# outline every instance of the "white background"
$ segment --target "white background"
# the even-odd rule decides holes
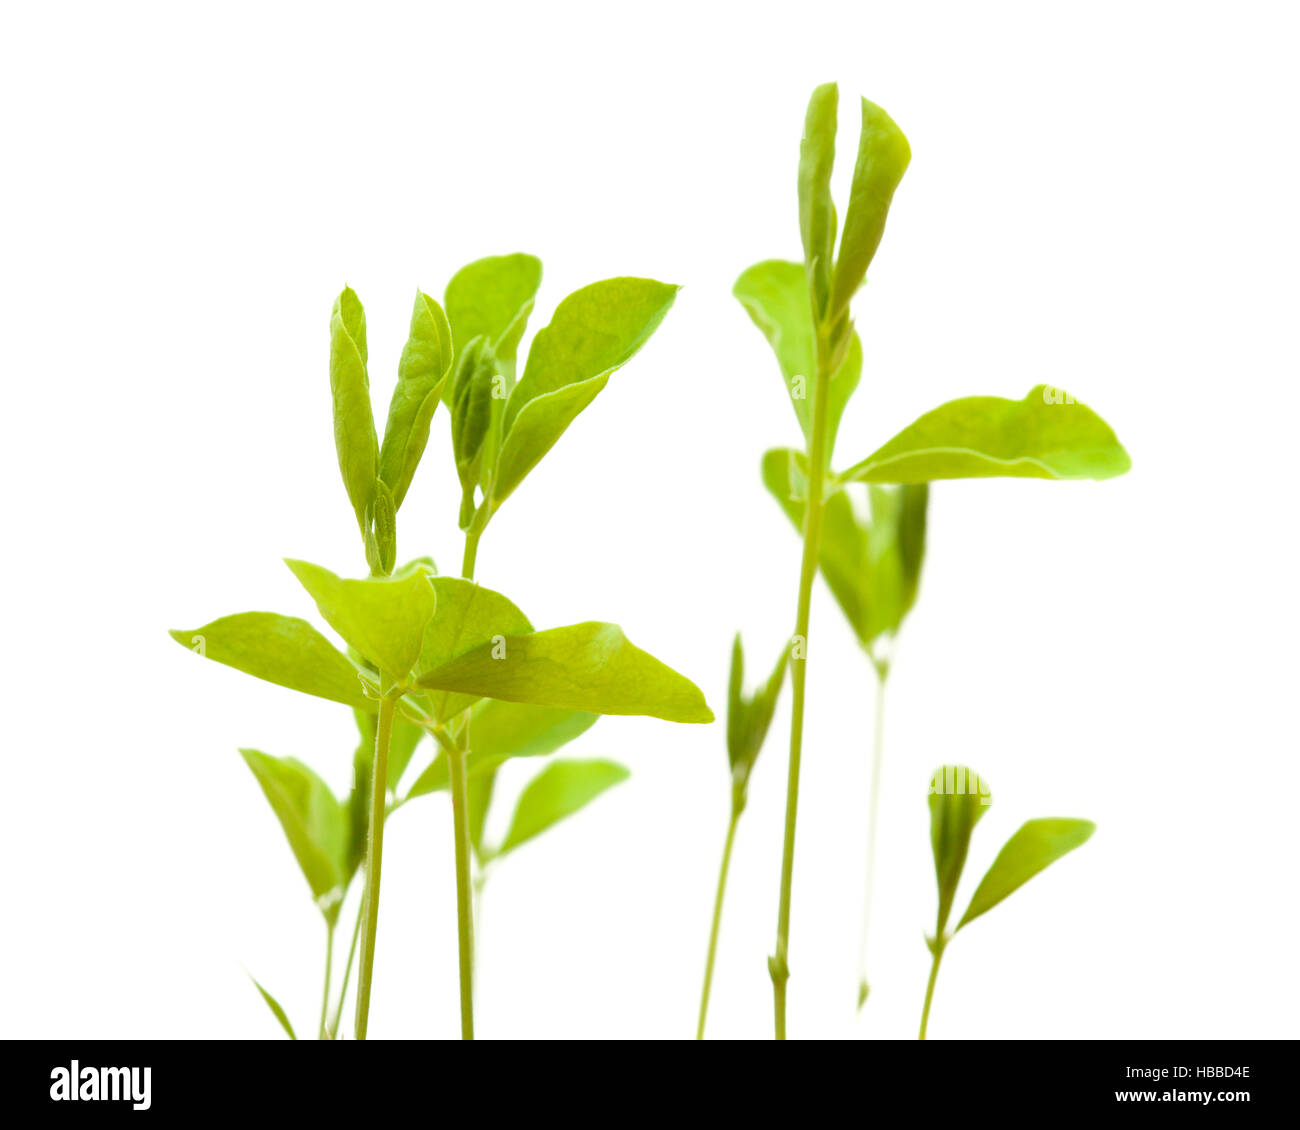
[[[241,962],[311,1031],[318,1006],[323,936],[317,911],[237,746],[303,756],[342,791],[356,738],[346,709],[282,691],[185,654],[164,632],[251,607],[315,614],[278,557],[290,554],[361,574],[363,557],[334,459],[327,378],[329,307],[346,281],[367,303],[375,400],[382,419],[416,286],[438,295],[457,266],[485,254],[528,249],[547,266],[534,330],[576,285],[624,273],[686,285],[661,329],[500,512],[482,545],[479,579],[510,594],[539,626],[605,618],[697,681],[721,710],[731,632],[742,627],[757,671],[793,626],[799,544],[756,477],[762,450],[799,439],[772,357],[729,291],[742,267],[798,251],[794,175],[805,100],[817,81],[842,83],[840,198],[850,169],[859,92],[889,109],[915,153],[857,312],[867,363],[837,449],[845,466],[937,402],[974,392],[1018,396],[1040,380],[1066,387],[1106,416],[1133,454],[1133,474],[1105,484],[984,481],[936,487],[923,594],[902,638],[889,705],[873,1002],[854,1014],[870,674],[825,590],[816,591],[789,988],[792,1036],[911,1037],[924,991],[934,899],[924,791],[933,766],[960,759],[987,775],[997,799],[972,848],[966,893],[1019,822],[1043,814],[1093,817],[1095,839],[957,939],[946,958],[931,1025],[933,1037],[1294,1036],[1297,1004],[1294,461],[1298,230],[1294,11],[1283,6],[806,4],[7,6],[0,30],[5,533],[3,593],[5,728],[1,1033],[7,1036],[277,1036]],[[569,749],[624,761],[634,778],[502,865],[486,890],[478,1020],[484,1037],[674,1037],[692,1034],[728,792],[722,728],[607,718]],[[377,1037],[457,1033],[452,838],[445,795],[404,810],[389,827],[371,1031]],[[789,694],[753,781],[726,908],[709,1034],[768,1036]],[[461,553],[444,414],[399,522],[402,555],[430,552],[450,572]],[[504,773],[492,829],[501,831],[529,763]]]

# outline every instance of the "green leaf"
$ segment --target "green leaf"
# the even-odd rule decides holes
[[[936,940],[941,942],[968,853],[970,838],[976,824],[993,801],[986,785],[974,771],[961,766],[945,766],[934,773],[930,784],[929,804],[931,819],[931,837],[939,897]]]
[[[493,419],[493,383],[497,373],[496,359],[486,339],[479,337],[469,343],[461,354],[452,395],[451,420],[453,452],[459,480],[462,488],[462,502],[459,523],[461,529],[467,529],[473,517],[475,507],[474,492],[480,481],[480,464],[484,443]]]
[[[436,600],[430,569],[422,564],[411,565],[391,577],[371,577],[358,580],[342,579],[323,567],[303,561],[286,559],[286,563],[314,600],[322,616],[339,635],[394,682],[402,681],[419,659],[426,627],[434,615]]]
[[[421,687],[601,714],[651,716],[679,722],[710,722],[714,718],[697,686],[630,642],[616,624],[589,622],[529,634],[510,635],[472,650],[442,666],[422,674],[417,683]]]
[[[466,785],[468,825],[471,849],[484,861],[492,853],[484,851],[483,836],[487,817],[495,785],[496,770],[492,769],[467,778]]]
[[[835,221],[830,185],[835,153],[838,89],[833,82],[816,87],[809,101],[801,143],[798,178],[799,221],[807,276],[813,297],[813,306],[820,316],[826,309],[831,274],[835,231]]]
[[[768,260],[753,265],[740,275],[733,287],[733,293],[767,340],[776,356],[806,443],[811,443],[812,397],[815,391],[815,348],[806,274],[801,264],[780,260]],[[860,379],[862,362],[861,345],[857,335],[852,333],[844,360],[830,382],[827,427],[827,460],[829,464],[842,414]]]
[[[958,930],[990,909],[1051,864],[1087,841],[1095,830],[1095,824],[1087,820],[1047,818],[1028,821],[1008,840],[977,888],[966,911],[958,925]]]
[[[503,856],[565,818],[577,812],[606,790],[628,778],[629,772],[618,764],[605,760],[556,760],[545,767],[525,788],[520,796],[508,831],[495,857]]]
[[[897,537],[902,573],[902,615],[906,615],[914,606],[919,587],[927,540],[929,484],[907,484],[898,489],[899,507],[897,515]]]
[[[883,235],[892,197],[910,162],[910,146],[905,136],[884,110],[862,98],[862,125],[856,164],[838,259],[835,264],[827,321],[834,322],[847,310],[850,301],[862,282]]]
[[[426,446],[432,419],[453,361],[453,340],[446,313],[432,297],[417,290],[408,338],[399,362],[397,383],[392,396],[378,466],[380,479],[390,488],[395,509],[400,507]]]
[[[737,797],[742,800],[750,773],[766,738],[784,680],[788,659],[788,648],[783,648],[775,666],[765,682],[749,697],[744,694],[744,657],[741,636],[737,632],[733,644],[729,684],[727,722],[727,748]]]
[[[284,1010],[277,1001],[252,975],[248,974],[250,979],[277,1020],[292,1041],[297,1039],[293,1028]]]
[[[168,633],[181,645],[205,657],[281,686],[364,710],[376,709],[363,693],[356,666],[307,621],[268,612],[248,612],[224,617],[194,630],[173,630]]]
[[[518,345],[533,307],[542,276],[542,262],[532,255],[517,253],[480,259],[465,266],[448,283],[445,293],[446,309],[456,343],[467,343],[480,335],[491,345],[498,359],[512,369]]]
[[[610,375],[634,356],[660,324],[674,300],[678,287],[647,279],[615,278],[589,285],[568,296],[557,308],[550,324],[538,332],[532,344],[524,373],[512,392],[504,409],[502,442],[493,483],[494,506],[503,502],[555,443],[572,421],[603,389]]]
[[[432,577],[431,582],[436,596],[438,613],[425,633],[416,668],[417,675],[443,667],[458,657],[482,645],[492,646],[494,640],[532,631],[532,625],[520,610],[503,595],[469,581],[452,577]],[[470,706],[478,696],[436,693],[428,696],[434,721],[443,722]]]
[[[482,698],[470,712],[470,748],[467,760],[467,773],[470,778],[492,771],[509,758],[547,755],[553,752],[588,730],[598,719],[598,714]],[[407,800],[447,787],[449,783],[448,767],[445,756],[441,752],[408,790]]]
[[[918,483],[941,479],[989,477],[1022,477],[1052,479],[1106,479],[1126,473],[1132,466],[1128,455],[1109,426],[1091,410],[1049,386],[1038,385],[1021,402],[995,397],[971,397],[951,401],[919,418],[872,455],[842,474],[840,480],[885,483]]]
[[[240,753],[258,781],[280,824],[318,905],[329,921],[335,918],[348,877],[349,819],[347,811],[324,782],[310,768],[294,758],[277,758],[253,749],[241,749]]]
[[[330,376],[336,449],[345,487],[363,536],[367,533],[378,470],[379,455],[369,390],[365,317],[361,302],[350,288],[344,288],[335,303],[331,315]]]

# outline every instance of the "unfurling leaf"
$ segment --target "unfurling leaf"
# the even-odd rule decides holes
[[[944,479],[990,477],[1104,480],[1129,471],[1131,460],[1111,429],[1097,414],[1058,390],[1040,384],[1019,401],[993,397],[971,397],[951,401],[925,414],[873,454],[840,475],[840,480],[882,483],[916,483]]]
[[[931,837],[939,897],[936,943],[942,945],[947,922],[967,857],[971,835],[976,824],[993,801],[986,784],[974,771],[961,766],[945,766],[934,773],[930,784],[929,804],[931,819]]]
[[[1050,818],[1028,821],[1008,840],[977,888],[966,911],[958,925],[958,930],[986,912],[1051,864],[1087,841],[1095,830],[1095,824],[1087,820]]]
[[[338,634],[393,682],[403,680],[419,658],[426,627],[433,616],[436,605],[431,569],[421,563],[408,566],[392,577],[371,577],[358,580],[342,579],[325,568],[308,562],[288,559],[286,563],[314,600],[322,616]]]
[[[390,490],[394,509],[400,508],[426,445],[433,416],[453,362],[453,340],[447,317],[436,301],[417,289],[408,338],[399,362],[397,383],[392,396],[379,459],[379,478]]]
[[[826,321],[833,324],[847,311],[850,301],[862,282],[883,235],[892,197],[910,162],[910,147],[905,136],[884,110],[862,98],[862,126],[849,203],[845,218],[839,254],[836,260]]]
[[[820,319],[826,311],[830,286],[836,223],[830,188],[836,143],[838,88],[833,82],[816,87],[810,98],[801,142],[798,175],[799,219],[807,279],[812,298],[812,307]]]
[[[345,288],[335,302],[331,316],[330,380],[333,405],[333,422],[337,455],[345,487],[363,537],[367,534],[378,470],[379,453],[369,390],[365,315],[361,302],[351,288]]]
[[[632,644],[615,624],[589,622],[530,634],[508,635],[470,651],[440,667],[423,673],[417,681],[419,687],[602,714],[651,716],[678,722],[712,722],[713,715],[695,684]]]
[[[738,632],[733,643],[728,696],[727,727],[727,745],[733,783],[733,797],[736,804],[743,806],[749,777],[767,735],[783,683],[788,662],[788,648],[783,648],[777,663],[765,682],[748,698],[744,693],[744,658],[741,637]]]
[[[373,575],[386,576],[392,573],[396,555],[396,507],[390,490],[383,480],[378,480],[375,485],[376,489],[371,523],[365,538],[367,561]]]
[[[306,620],[265,612],[249,612],[228,616],[191,631],[173,630],[168,633],[183,646],[213,660],[278,685],[371,712],[375,708],[362,691],[356,666]]]
[[[550,324],[537,333],[531,347],[523,375],[511,393],[504,410],[501,446],[492,488],[494,506],[503,502],[607,383],[609,376],[633,357],[660,324],[674,300],[678,287],[647,279],[617,278],[597,282],[572,293],[558,306]]]
[[[469,343],[460,356],[453,388],[451,408],[452,418],[451,424],[453,452],[462,492],[462,500],[459,523],[461,529],[467,529],[474,515],[474,493],[480,482],[480,462],[484,443],[492,420],[493,382],[497,374],[495,355],[486,340],[480,337]]]
[[[525,788],[520,796],[508,831],[500,847],[492,855],[499,858],[581,809],[606,790],[628,778],[629,774],[624,767],[606,760],[556,760],[545,767]]]
[[[329,922],[334,920],[350,873],[347,864],[349,845],[349,813],[325,783],[310,768],[293,758],[277,758],[253,749],[241,749],[240,753],[258,781],[280,824],[318,905]]]

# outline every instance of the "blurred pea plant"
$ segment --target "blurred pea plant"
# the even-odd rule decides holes
[[[614,623],[586,622],[539,631],[507,597],[473,581],[479,541],[492,518],[579,414],[650,337],[670,308],[678,288],[646,279],[616,277],[568,295],[530,346],[522,377],[516,380],[516,354],[542,278],[540,261],[517,254],[478,260],[459,271],[447,286],[444,306],[418,291],[381,444],[372,413],[365,314],[357,295],[346,288],[334,305],[331,320],[330,378],[337,459],[360,534],[370,575],[348,580],[308,561],[287,561],[323,619],[347,646],[346,654],[303,618],[263,612],[238,613],[172,636],[194,651],[266,681],[349,707],[360,730],[350,794],[340,798],[303,762],[245,749],[243,755],[270,803],[325,921],[327,950],[318,1034],[336,1037],[359,944],[354,1035],[366,1038],[376,944],[385,819],[423,795],[449,789],[452,803],[462,1036],[473,1037],[473,894],[490,866],[626,777],[626,769],[606,760],[554,760],[524,788],[501,844],[485,844],[483,833],[497,769],[510,758],[548,755],[585,732],[603,714],[649,716],[677,722],[711,722],[713,716],[695,684],[632,644]],[[395,570],[397,517],[425,448],[438,404],[447,404],[465,550],[461,577],[442,577],[426,557]],[[330,1013],[334,937],[341,908],[357,874],[363,875],[358,914],[336,1004]],[[428,732],[437,751],[404,793],[400,782]],[[259,983],[257,987],[288,1034],[295,1034],[284,1010]]]
[[[1091,410],[1058,390],[1038,385],[1019,401],[983,396],[953,400],[925,414],[871,454],[838,473],[832,469],[837,426],[861,376],[863,350],[849,311],[883,236],[892,200],[910,161],[910,145],[888,113],[862,98],[862,126],[842,233],[836,253],[837,217],[830,190],[837,129],[838,87],[828,83],[815,89],[808,106],[798,168],[798,202],[803,261],[765,260],[747,269],[733,291],[774,351],[803,436],[803,448],[772,450],[763,459],[763,480],[802,535],[803,547],[791,650],[792,712],[785,822],[775,952],[769,960],[777,1038],[785,1038],[790,915],[813,578],[820,569],[876,673],[878,688],[871,791],[868,801],[868,896],[864,924],[869,922],[885,682],[895,636],[915,601],[925,548],[928,482],[946,479],[998,477],[1104,480],[1127,472],[1130,459],[1108,425]],[[870,507],[864,510],[852,494],[865,483]],[[860,1005],[869,992],[864,968],[858,991]]]

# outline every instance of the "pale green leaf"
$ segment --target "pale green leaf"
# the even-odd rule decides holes
[[[744,692],[744,656],[741,637],[738,632],[733,642],[729,684],[727,720],[727,749],[733,776],[733,786],[742,798],[750,774],[768,733],[784,679],[788,661],[788,648],[783,648],[773,669],[764,683],[749,697]]]
[[[297,1037],[285,1011],[278,1002],[252,975],[247,974],[274,1016],[291,1040],[296,1041]]]
[[[771,346],[783,375],[786,388],[806,442],[811,442],[812,398],[815,392],[815,346],[806,274],[801,264],[780,260],[768,260],[753,265],[741,274],[733,288],[734,294]],[[830,382],[827,412],[827,461],[829,465],[840,421],[847,403],[860,379],[862,364],[861,345],[857,335],[852,333],[844,360]]]
[[[835,232],[834,210],[831,198],[830,185],[835,153],[838,89],[833,82],[815,88],[808,104],[800,150],[798,178],[799,221],[807,275],[813,296],[813,305],[820,316],[825,312],[830,283]]]
[[[461,268],[448,283],[445,293],[447,314],[458,349],[476,337],[485,338],[501,362],[511,366],[542,279],[542,262],[532,255],[516,253],[479,259]]]
[[[977,888],[966,911],[958,925],[958,930],[986,912],[1051,864],[1087,841],[1095,830],[1095,824],[1087,820],[1050,818],[1029,820],[1008,840]]]
[[[840,480],[885,483],[918,483],[941,479],[1006,476],[1051,479],[1106,479],[1127,473],[1132,463],[1110,427],[1088,408],[1055,389],[1040,384],[1020,402],[991,396],[953,400],[922,416],[872,455],[842,474]]]
[[[330,381],[333,404],[333,421],[337,456],[345,487],[364,537],[368,529],[378,469],[379,452],[369,391],[365,318],[362,304],[351,288],[344,288],[335,303],[331,315]]]
[[[862,98],[862,125],[855,169],[839,252],[835,265],[827,321],[834,323],[847,308],[851,299],[862,282],[883,235],[892,197],[910,162],[910,147],[905,136],[884,110]]]
[[[240,753],[258,781],[280,824],[316,901],[328,919],[335,917],[348,877],[349,819],[347,811],[324,782],[307,766],[294,758],[277,758],[253,749],[241,749]]]
[[[390,489],[395,507],[400,508],[426,445],[432,419],[453,360],[452,334],[445,312],[433,298],[417,290],[408,338],[399,362],[397,384],[392,395],[379,461],[379,477]]]
[[[278,685],[361,709],[374,711],[375,707],[364,695],[355,665],[305,620],[267,612],[248,612],[225,617],[193,630],[173,630],[169,633],[177,642],[200,655]]]
[[[649,338],[672,306],[678,287],[647,279],[615,278],[591,284],[569,295],[557,308],[550,324],[538,332],[532,344],[522,378],[512,391],[504,411],[503,436],[493,483],[494,504],[502,503],[557,440],[580,411],[601,391],[610,374],[630,360]]]
[[[525,788],[520,796],[508,831],[495,856],[503,856],[585,806],[606,790],[628,778],[629,774],[624,767],[606,760],[556,760],[545,767]]]
[[[679,722],[711,722],[713,715],[696,685],[631,643],[616,624],[589,622],[525,635],[509,635],[496,642],[483,645],[431,671],[427,671],[417,680],[420,687],[602,714],[652,716]]]
[[[945,766],[933,774],[928,798],[931,818],[931,837],[939,899],[936,939],[942,939],[967,857],[971,835],[976,824],[993,801],[986,785],[974,771],[961,766]]]
[[[400,681],[408,674],[419,658],[426,627],[434,614],[436,603],[431,570],[423,564],[410,565],[392,577],[371,577],[358,580],[342,579],[325,568],[303,561],[287,559],[286,563],[314,600],[322,616],[339,635],[393,681]]]

